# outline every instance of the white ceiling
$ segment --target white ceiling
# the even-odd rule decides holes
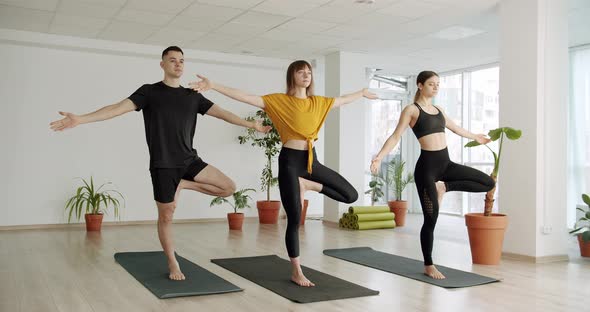
[[[418,58],[426,63],[444,60],[449,68],[458,68],[470,63],[479,64],[498,58],[498,41],[497,0],[377,0],[372,4],[359,4],[351,0],[111,0],[0,0],[0,28],[24,30],[63,35],[166,46],[173,45],[201,50],[293,59],[311,57],[337,51],[357,52],[400,60]],[[570,45],[590,43],[590,0],[570,0]],[[481,33],[464,39],[450,40],[434,37],[438,31],[450,31],[449,27],[469,27]]]

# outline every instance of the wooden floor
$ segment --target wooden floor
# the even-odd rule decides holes
[[[286,258],[283,236],[285,229],[282,221],[280,225],[259,225],[256,220],[247,220],[243,232],[228,231],[226,222],[175,224],[175,235],[179,254],[240,287],[245,288],[244,292],[160,300],[155,297],[113,260],[114,252],[160,250],[155,225],[106,226],[99,235],[88,235],[83,228],[0,231],[0,312],[57,311],[125,311],[377,311],[590,311],[590,260],[580,257],[574,240],[569,241],[570,262],[535,264],[503,259],[499,266],[471,265],[466,231],[461,218],[450,216],[441,216],[437,225],[434,258],[436,263],[501,279],[502,282],[468,288],[449,290],[323,255],[322,249],[361,246],[370,246],[378,250],[421,260],[418,233],[422,217],[410,214],[407,226],[391,230],[350,231],[323,224],[316,220],[308,220],[301,231],[301,252],[304,265],[378,291],[381,295],[306,304],[294,303],[230,272],[210,262],[211,258],[273,254]]]

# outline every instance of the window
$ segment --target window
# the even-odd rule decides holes
[[[567,216],[568,226],[572,227],[574,223],[580,216],[576,217],[576,206],[582,204],[581,193],[590,193],[589,187],[590,185],[590,47],[587,46],[582,48],[572,49],[570,53],[570,90],[568,114],[568,151],[567,166],[568,186],[567,203],[568,211]]]
[[[372,92],[377,92],[381,99],[370,105],[369,122],[370,126],[369,129],[370,138],[368,141],[368,153],[372,156],[377,154],[387,139],[393,132],[395,127],[398,123],[402,107],[402,101],[406,101],[407,95],[406,85],[407,81],[406,78],[373,74],[369,86]],[[386,172],[386,164],[395,157],[399,159],[401,143],[383,159],[381,169],[382,173]],[[387,186],[383,186],[383,191],[385,195],[380,202],[385,202],[393,197]],[[365,190],[367,190],[369,182],[372,178],[367,168],[365,183]],[[370,197],[366,195],[365,203],[370,203]]]
[[[440,79],[441,85],[435,104],[441,106],[445,111],[448,117],[458,125],[474,133],[485,133],[499,126],[499,103],[498,99],[499,77],[499,67],[493,67],[470,71],[465,71],[457,74],[441,75]],[[461,137],[447,130],[447,144],[451,161],[475,168],[489,175],[493,168],[493,154],[485,147],[467,148],[463,147],[469,140]],[[446,195],[439,212],[454,214],[462,214],[470,212],[483,212],[485,193],[450,192]],[[490,145],[493,150],[497,143],[495,142]]]

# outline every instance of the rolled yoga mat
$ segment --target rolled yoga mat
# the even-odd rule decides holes
[[[467,287],[491,283],[500,281],[496,279],[468,272],[458,270],[438,265],[436,267],[446,278],[441,280],[437,280],[429,277],[424,274],[424,262],[413,259],[376,251],[369,247],[355,247],[357,248],[333,249],[324,250],[323,253],[327,255],[380,270],[392,273],[438,286],[446,288],[456,288]]]
[[[275,255],[220,259],[211,259],[212,262],[281,296],[298,303],[306,303],[331,300],[357,297],[375,295],[379,295],[378,291],[372,290],[312,269],[302,266],[302,269],[306,277],[315,284],[315,287],[301,287],[290,281],[291,273],[291,266],[290,262]]]
[[[241,291],[244,290],[232,284],[218,276],[193,263],[178,255],[176,257],[182,271],[187,279],[180,281],[173,281],[168,278],[169,272],[166,258],[163,252],[124,252],[114,254],[115,260],[136,279],[156,296],[161,299],[188,296],[216,294]]]
[[[373,213],[377,213],[390,212],[390,210],[388,206],[350,206],[348,210],[349,214],[354,214]]]
[[[353,228],[358,230],[379,229],[391,228],[395,228],[396,225],[394,220],[382,220],[380,221],[374,221],[356,222],[352,224]]]
[[[376,221],[393,220],[395,219],[395,214],[391,212],[384,212],[382,213],[374,213],[352,214],[347,214],[347,218],[354,222]]]

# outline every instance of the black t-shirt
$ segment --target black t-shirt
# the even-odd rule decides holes
[[[146,138],[150,156],[150,169],[157,168],[180,168],[185,167],[198,157],[197,152],[192,146],[197,120],[197,113],[204,115],[209,109],[214,104],[199,93],[181,86],[177,88],[168,86],[162,82],[152,84],[145,84],[132,94],[129,98],[137,107],[136,111],[143,110]]]

